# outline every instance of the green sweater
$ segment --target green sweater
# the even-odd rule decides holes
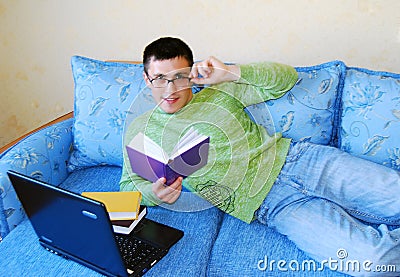
[[[259,207],[270,190],[284,163],[291,140],[282,138],[280,133],[269,135],[265,128],[254,123],[243,109],[247,106],[280,97],[294,86],[297,80],[297,73],[292,67],[274,63],[258,63],[260,64],[241,65],[241,78],[236,82],[227,82],[205,88],[198,93],[194,94],[192,99],[184,108],[173,114],[164,113],[160,108],[156,108],[136,118],[128,128],[125,135],[125,142],[129,142],[138,132],[143,132],[170,153],[179,139],[191,126],[199,132],[210,137],[210,146],[208,164],[184,180],[184,186],[191,191],[195,192],[222,210],[248,223],[252,221],[255,212]],[[138,190],[143,193],[143,205],[157,205],[160,201],[153,194],[151,190],[151,183],[132,173],[126,151],[124,146],[124,164],[120,187],[122,191]]]

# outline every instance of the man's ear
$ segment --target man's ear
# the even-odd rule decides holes
[[[143,78],[145,81],[148,87],[149,86],[151,85],[151,83],[146,73],[143,71],[142,75],[143,73]]]

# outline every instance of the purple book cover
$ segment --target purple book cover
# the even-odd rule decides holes
[[[150,157],[143,153],[132,148],[128,144],[126,147],[132,170],[134,172],[143,178],[153,182],[164,176],[167,180],[166,184],[169,185],[173,183],[180,175],[185,178],[207,164],[209,148],[209,138],[206,139],[193,146],[193,147],[171,160],[166,164]]]

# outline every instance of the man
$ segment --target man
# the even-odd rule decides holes
[[[165,186],[165,178],[161,178],[154,183],[144,180],[131,171],[126,153],[120,190],[141,190],[147,205],[176,202],[181,195],[183,187],[198,194],[222,210],[248,223],[256,219],[284,234],[312,257],[320,261],[329,257],[335,257],[338,249],[343,248],[352,253],[352,257],[361,261],[370,260],[376,264],[397,265],[400,271],[400,229],[389,231],[387,225],[400,225],[400,197],[393,197],[400,194],[400,176],[398,172],[370,162],[356,158],[335,148],[294,141],[284,138],[278,133],[269,135],[264,128],[252,122],[243,109],[249,105],[280,97],[293,87],[297,80],[297,73],[292,67],[274,63],[263,63],[247,65],[227,65],[213,57],[194,64],[191,49],[181,40],[174,38],[161,38],[148,45],[143,54],[144,78],[151,90],[157,105],[155,109],[137,118],[129,127],[126,133],[126,140],[130,141],[138,132],[143,132],[169,152],[183,134],[191,127],[211,138],[208,165],[184,180],[180,177],[170,186]],[[210,85],[197,94],[192,93],[191,84]],[[381,224],[377,230],[362,221]]]

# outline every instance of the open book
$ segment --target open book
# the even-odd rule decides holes
[[[208,160],[209,142],[209,137],[199,134],[195,129],[191,128],[178,142],[174,148],[173,152],[169,155],[157,144],[143,133],[138,133],[126,147],[132,170],[134,172],[143,178],[153,182],[162,177],[166,178],[166,184],[170,186],[180,175],[184,178],[206,165]]]

